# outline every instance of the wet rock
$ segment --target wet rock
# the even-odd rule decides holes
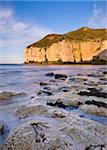
[[[99,76],[93,73],[92,74],[88,74],[87,76],[92,77],[96,77]]]
[[[102,81],[107,81],[107,77],[103,77],[99,79]]]
[[[65,110],[66,105],[62,104],[64,103],[59,100],[61,99],[58,99],[58,100],[54,102],[55,101],[51,102],[47,102],[47,105],[52,106],[61,107],[59,108],[64,108]]]
[[[48,72],[50,73],[45,74],[45,76],[52,77],[55,75],[53,72]]]
[[[78,76],[82,76],[82,74],[77,74]]]
[[[91,145],[101,145],[105,146],[106,144],[106,140],[104,139],[103,138],[107,136],[104,132],[104,131],[102,128],[103,132],[102,134],[101,131],[100,131],[102,127],[99,124],[97,127],[97,124],[95,122],[91,123],[85,120],[84,119],[83,124],[80,124],[82,123],[78,120],[77,122],[73,122],[72,120],[72,123],[68,124],[69,125],[65,127],[60,130],[62,131],[68,135],[70,138],[71,136],[71,140],[72,138],[75,144],[73,148],[73,150],[84,150]],[[104,137],[102,138],[101,136],[103,133]]]
[[[51,88],[49,87],[45,87],[42,89],[51,91]]]
[[[103,150],[104,147],[105,149],[105,145],[91,145],[85,148],[87,149],[84,150]]]
[[[52,106],[59,107],[60,108],[67,109],[65,110],[69,109],[69,106],[71,108],[72,106],[72,109],[77,109],[78,107],[79,106],[74,106],[69,104],[69,101],[68,103],[64,101],[62,101],[59,99],[57,100],[55,100],[47,102],[47,105]],[[78,103],[78,105],[79,105],[79,104]]]
[[[31,121],[27,123],[25,123],[14,130],[10,135],[7,141],[2,150],[6,150],[10,149],[15,150],[55,150],[71,150],[72,148],[72,139],[69,139],[71,138],[67,136],[62,134],[63,135],[56,133],[54,128],[52,131],[52,128],[45,122],[41,122]],[[56,130],[57,132],[57,129]]]
[[[36,94],[41,95],[43,95],[50,96],[54,94],[50,91],[46,90],[41,90]]]
[[[56,90],[59,92],[68,92],[70,90],[69,87],[61,87]]]
[[[99,82],[96,84],[101,85],[107,85],[107,82],[105,81],[103,82]]]
[[[17,93],[16,92],[15,97],[22,97],[28,95],[24,92],[19,92],[21,93]]]
[[[101,89],[91,88],[87,88],[87,90],[91,91],[89,92],[95,92],[103,90]]]
[[[16,110],[16,114],[20,119],[28,117],[32,115],[44,115],[48,114],[48,108],[46,106],[42,105],[28,106],[24,105],[20,107]]]
[[[78,77],[72,77],[68,79],[70,80],[68,81],[73,82],[84,82],[88,80],[89,79],[85,78],[81,77],[82,78]]]
[[[4,134],[6,126],[4,122],[0,121],[0,134]]]
[[[90,114],[94,114],[99,116],[103,116],[107,117],[107,109],[103,107],[99,107],[95,105],[91,105],[85,104],[86,105],[81,105],[79,108],[85,112]]]
[[[0,94],[0,100],[5,100],[11,98],[11,97],[16,95],[15,94],[14,92],[3,92],[1,93]]]
[[[27,94],[23,92],[19,93],[11,92],[3,92],[1,93],[0,94],[0,100],[6,100],[15,96],[16,97],[21,96],[25,96]]]
[[[45,86],[49,84],[50,83],[43,81],[45,82],[40,82],[40,86]]]
[[[73,78],[69,78],[69,81],[74,82],[76,81],[76,78],[72,77]]]
[[[30,99],[36,98],[35,97],[35,96],[31,96]]]
[[[104,76],[106,73],[107,75],[107,71],[103,71]]]
[[[13,130],[12,131],[8,137],[5,144],[3,146],[2,150],[9,150],[7,149],[16,150],[84,150],[91,145],[104,145],[105,147],[106,143],[107,135],[105,134],[107,130],[106,126],[102,126],[101,124],[94,122],[96,121],[92,121],[82,118],[78,117],[78,116],[71,113],[61,113],[62,109],[60,112],[57,108],[57,112],[54,108],[53,118],[49,117],[50,118],[46,119],[46,116],[41,122],[39,117],[24,123]],[[50,113],[53,109],[49,109],[51,110]]]
[[[99,107],[102,107],[107,108],[107,104],[106,103],[93,100],[91,101],[86,101],[85,104],[91,105],[95,105]]]
[[[63,100],[63,104],[64,104],[68,107],[72,107],[70,108],[74,107],[72,108],[77,108],[81,105],[85,103],[86,102],[81,99],[74,98],[72,99],[65,99]]]
[[[67,75],[63,74],[55,74],[55,79],[67,80],[65,79],[67,79]]]
[[[63,118],[67,116],[68,114],[69,113],[64,110],[52,110],[51,112],[50,110],[50,115],[54,118]]]
[[[55,80],[50,80],[51,84],[52,83],[58,82]]]
[[[9,150],[7,149],[16,150],[43,150],[45,148],[45,144],[44,143],[46,139],[46,137],[45,133],[48,128],[47,124],[39,122],[32,122],[34,121],[27,123],[23,124],[15,129],[10,135],[7,140],[6,144],[3,146],[3,150]]]
[[[91,88],[87,89],[91,91],[90,92],[84,91],[80,91],[78,94],[82,96],[94,96],[98,97],[107,98],[107,93],[106,92],[102,92],[94,88]]]
[[[3,144],[9,132],[9,129],[6,124],[2,121],[0,121],[0,144]]]
[[[91,81],[84,82],[84,85],[93,86],[98,86],[98,83],[96,83],[92,81]]]
[[[59,135],[55,137],[54,138],[49,140],[47,144],[47,148],[43,149],[46,150],[77,150],[73,148],[73,143],[72,139],[68,136],[64,135]]]

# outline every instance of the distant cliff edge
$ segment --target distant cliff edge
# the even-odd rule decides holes
[[[26,48],[24,51],[24,62],[27,63],[31,63],[50,64],[60,64],[79,63],[86,63],[101,64],[105,64],[107,59],[107,29],[92,29],[85,27],[79,29],[62,35],[58,34],[49,34],[39,41],[28,46]]]

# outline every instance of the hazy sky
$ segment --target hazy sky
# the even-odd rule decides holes
[[[23,51],[26,46],[40,39],[44,36],[50,33],[64,33],[85,26],[92,28],[103,28],[107,27],[107,10],[104,8],[107,8],[107,1],[90,1],[86,0],[82,1],[68,1],[68,2],[59,0],[61,1],[55,1],[22,1],[0,1],[0,63],[22,63],[23,61]]]

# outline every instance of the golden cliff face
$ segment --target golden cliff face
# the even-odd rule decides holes
[[[79,62],[90,61],[94,58],[92,57],[97,55],[105,49],[107,49],[107,40],[104,39],[104,40],[96,38],[96,39],[79,40],[64,38],[62,39],[52,43],[48,46],[42,46],[42,47],[34,45],[29,46],[25,49],[24,54],[25,63],[33,63],[31,62],[38,63],[45,63],[45,62],[49,63],[53,63],[57,62],[61,63],[66,62]],[[48,41],[44,41],[42,42],[46,42]]]

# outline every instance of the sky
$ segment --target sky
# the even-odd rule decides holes
[[[11,1],[1,0],[0,3],[0,64],[4,64],[4,63],[8,64],[12,63],[16,64],[19,63],[23,63],[23,57],[24,48],[30,44],[31,44],[39,40],[48,34],[55,33],[57,33],[62,34],[82,27],[97,28],[107,28],[107,1],[99,0],[95,1],[95,0],[91,1],[87,0],[76,1],[78,0],[72,1],[60,1],[62,0],[56,1],[35,1],[37,0],[29,1]]]

